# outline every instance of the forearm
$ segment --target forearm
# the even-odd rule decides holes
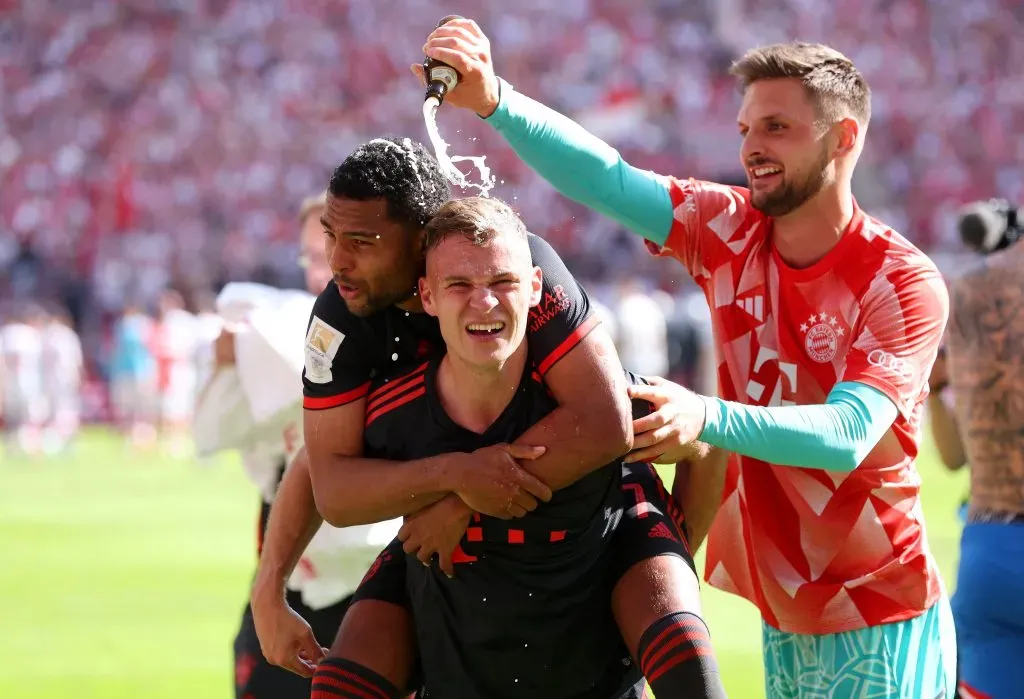
[[[542,446],[546,448],[544,455],[536,459],[519,461],[520,467],[544,483],[554,492],[574,483],[582,477],[620,457],[629,451],[632,434],[628,421],[625,428],[598,414],[598,420],[581,418],[577,412],[568,408],[557,408],[521,436],[515,443],[526,446]],[[463,508],[467,514],[474,511],[462,502]]]
[[[707,536],[715,516],[720,506],[725,477],[728,453],[720,449],[712,449],[705,457],[678,463],[672,491],[673,498],[683,511],[691,552],[695,555]]]
[[[955,418],[942,399],[940,393],[936,392],[929,395],[928,403],[930,428],[936,448],[945,467],[950,470],[957,470],[963,467],[967,460]]]
[[[617,221],[627,228],[659,244],[664,244],[672,224],[673,210],[670,196],[664,179],[654,173],[636,168],[625,162],[616,150],[567,117],[513,90],[508,83],[502,82],[500,103],[497,109],[487,120],[506,140],[520,158],[564,195]]]
[[[842,382],[834,388],[825,404],[777,407],[749,406],[706,397],[707,414],[704,429],[698,439],[717,447],[773,464],[838,471],[853,471],[890,428],[897,415],[896,407],[883,393],[863,384]]]
[[[517,439],[516,444],[547,447],[544,455],[534,460],[520,462],[521,467],[556,491],[575,483],[579,479],[627,453],[631,447],[632,433],[627,401],[624,411],[627,418],[624,424],[616,418],[616,411],[576,410],[570,407],[558,407]]]
[[[449,477],[452,471],[449,467],[452,454],[404,462],[356,457],[337,456],[329,457],[323,468],[313,467],[313,491],[317,510],[330,524],[339,527],[380,522],[410,514],[438,501],[454,490],[457,484],[451,483]]]
[[[303,553],[322,523],[314,502],[309,470],[304,451],[300,451],[292,465],[286,472],[280,484],[270,513],[253,589],[253,598],[266,594],[281,596],[285,583]]]

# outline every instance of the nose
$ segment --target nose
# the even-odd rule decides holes
[[[740,153],[742,163],[745,169],[748,162],[764,156],[763,148],[759,139],[753,133],[753,129],[743,137]]]
[[[344,273],[351,270],[353,266],[353,257],[346,245],[335,243],[328,251],[328,262],[334,273]]]
[[[495,296],[490,288],[484,287],[479,287],[471,294],[470,301],[471,306],[486,313],[494,309],[498,304],[498,300]]]

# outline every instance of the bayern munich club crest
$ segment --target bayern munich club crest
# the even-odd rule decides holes
[[[831,316],[825,313],[811,315],[805,323],[801,324],[800,329],[805,337],[805,348],[808,355],[812,360],[821,363],[830,362],[835,357],[838,347],[839,340],[844,334],[844,330],[836,316]]]

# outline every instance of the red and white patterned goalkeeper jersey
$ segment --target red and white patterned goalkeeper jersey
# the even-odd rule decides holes
[[[849,227],[833,250],[808,269],[790,269],[772,246],[772,220],[750,206],[749,190],[699,181],[668,180],[674,208],[673,229],[659,254],[679,258],[704,290],[713,316],[720,398],[761,406],[822,403],[838,381],[858,381],[880,390],[898,406],[899,415],[891,431],[853,473],[777,466],[746,457],[731,456],[721,508],[709,535],[706,578],[713,586],[746,597],[759,607],[765,622],[781,630],[799,633],[833,633],[912,618],[933,605],[943,589],[937,568],[927,546],[914,461],[918,452],[928,375],[936,356],[948,314],[947,292],[934,263],[899,234],[857,210]]]

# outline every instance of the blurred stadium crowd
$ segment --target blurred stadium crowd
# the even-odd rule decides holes
[[[295,212],[301,198],[322,188],[331,169],[362,140],[389,133],[425,140],[418,85],[407,69],[440,13],[434,0],[376,3],[348,0],[97,0],[89,2],[0,2],[0,313],[6,326],[44,328],[43,307],[52,318],[67,315],[80,337],[85,419],[121,418],[139,406],[118,407],[117,386],[127,372],[151,372],[155,392],[145,414],[176,422],[182,398],[165,392],[195,390],[208,349],[212,295],[227,281],[244,279],[300,287]],[[796,37],[830,43],[851,56],[875,90],[872,135],[855,183],[860,204],[928,250],[941,266],[954,264],[959,243],[954,227],[957,206],[993,195],[1024,202],[1024,41],[1024,5],[1017,0],[839,0],[833,4],[796,0],[652,0],[638,5],[630,0],[522,0],[516,4],[461,0],[443,8],[478,19],[496,45],[500,75],[614,143],[633,165],[733,183],[738,179],[735,82],[725,72],[730,61],[751,45]],[[633,370],[693,378],[707,311],[677,267],[649,258],[636,238],[561,197],[517,161],[483,123],[469,115],[441,110],[441,129],[456,154],[485,154],[500,183],[493,193],[516,206],[534,231],[547,237],[619,325],[620,346],[643,332],[666,335],[660,357],[623,357]],[[39,339],[41,378],[51,364]],[[653,332],[642,312],[663,317]]]

